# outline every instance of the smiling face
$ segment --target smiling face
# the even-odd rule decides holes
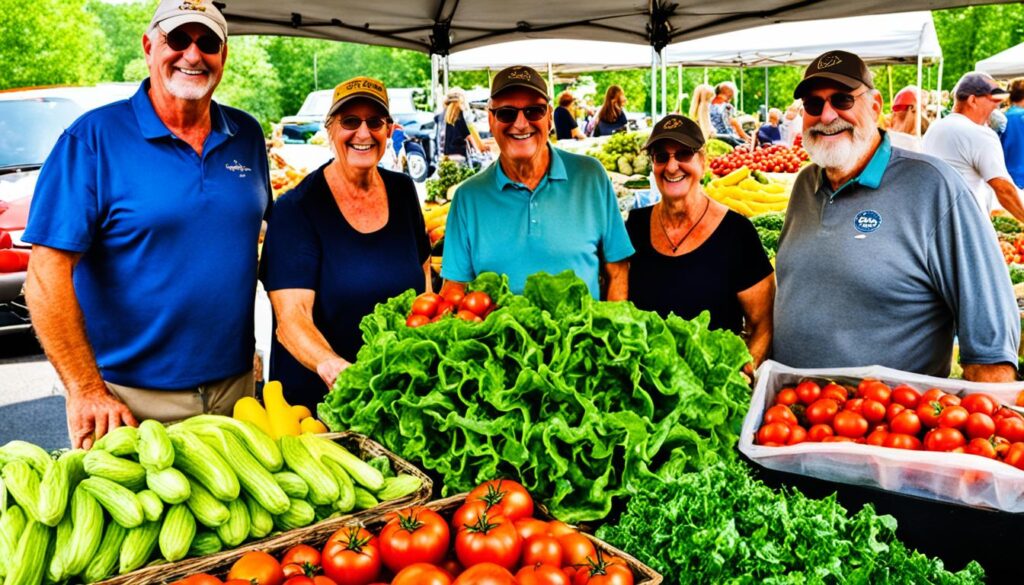
[[[551,129],[552,117],[551,110],[548,106],[544,117],[534,122],[527,120],[523,113],[519,112],[515,121],[511,123],[499,122],[492,110],[488,115],[491,132],[500,150],[500,157],[514,163],[532,160],[542,156]],[[538,105],[547,106],[548,102],[546,98],[535,91],[523,88],[514,87],[500,93],[491,99],[490,110],[505,107],[521,108]]]
[[[372,131],[364,121],[354,130],[345,129],[342,125],[342,119],[353,116],[363,119],[387,116],[387,112],[380,106],[364,99],[356,99],[344,105],[328,120],[327,127],[330,138],[330,145],[337,163],[343,168],[363,171],[375,168],[383,156],[387,147],[387,141],[393,131],[393,125],[387,124]]]
[[[705,156],[702,150],[697,152],[688,160],[683,162],[676,161],[675,155],[679,150],[692,152],[692,150],[672,140],[659,140],[652,145],[650,150],[654,177],[660,193],[667,199],[681,198],[698,191],[700,187],[700,181],[704,174],[705,166]],[[657,163],[656,158],[659,153],[666,153],[670,155],[668,161],[664,163]]]
[[[182,100],[201,100],[210,98],[221,79],[227,55],[227,44],[223,44],[220,51],[213,55],[202,53],[194,41],[182,51],[176,51],[167,44],[167,35],[157,27],[152,32],[143,37],[144,50],[152,85],[157,92],[165,93]],[[197,23],[189,23],[179,27],[172,32],[183,32],[194,40],[207,35],[216,36],[209,28]]]
[[[863,86],[853,90],[833,85],[823,85],[808,91],[805,98],[818,97],[826,99],[822,112],[816,116],[805,110],[803,121],[803,144],[813,162],[824,168],[842,171],[854,168],[873,146],[873,141],[877,134],[877,122],[882,106],[880,94]],[[848,93],[857,96],[850,110],[836,110],[828,100],[835,93]]]

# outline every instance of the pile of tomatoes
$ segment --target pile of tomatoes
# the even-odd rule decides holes
[[[778,393],[774,403],[766,412],[756,438],[759,444],[769,446],[791,445],[803,442],[852,442],[901,449],[965,453],[999,460],[1024,471],[1024,417],[1003,405],[992,396],[982,393],[969,394],[962,398],[935,388],[923,392],[904,384],[892,387],[878,380],[863,379],[854,392],[832,381],[820,387],[815,381],[806,380],[794,387],[783,388]]]
[[[265,552],[247,552],[232,566],[224,585],[440,585],[634,585],[633,572],[623,559],[602,554],[586,536],[562,522],[536,520],[532,498],[523,486],[511,480],[494,480],[477,486],[448,520],[429,508],[416,507],[389,514],[378,535],[360,526],[345,527],[332,534],[321,551],[305,544],[290,548],[279,561]],[[202,573],[171,585],[214,585],[223,583],[215,577]]]
[[[454,287],[447,290],[441,295],[434,293],[423,293],[414,299],[406,323],[408,327],[417,327],[437,321],[449,315],[471,322],[481,322],[497,307],[492,299],[486,292],[476,291],[465,293],[458,287]]]
[[[1000,239],[1000,247],[1007,265],[1012,264],[1021,264],[1024,257],[1024,233],[1014,237],[1012,241],[1008,241]]]
[[[724,176],[744,166],[756,171],[782,173],[794,173],[800,170],[802,162],[808,160],[808,154],[802,147],[796,146],[771,145],[763,148],[752,150],[743,146],[737,148],[732,152],[713,159],[710,163],[710,169],[716,176]]]

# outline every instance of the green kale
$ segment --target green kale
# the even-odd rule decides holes
[[[1009,266],[1009,271],[1012,284],[1016,285],[1024,281],[1024,265],[1018,264],[1013,264]]]
[[[785,212],[779,211],[775,212],[770,212],[758,215],[751,218],[751,221],[756,228],[762,228],[775,231],[781,231],[782,229],[785,218]]]

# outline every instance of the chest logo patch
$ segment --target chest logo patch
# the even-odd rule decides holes
[[[863,233],[870,233],[875,231],[881,226],[881,217],[875,210],[864,210],[857,214],[854,220],[854,226],[857,231]]]
[[[225,168],[230,171],[234,173],[238,173],[239,178],[243,178],[246,177],[246,173],[251,172],[252,169],[240,163],[235,159],[232,164],[225,164]]]

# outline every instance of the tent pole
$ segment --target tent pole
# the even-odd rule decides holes
[[[916,109],[915,126],[915,133],[919,138],[921,135],[921,121],[924,98],[924,93],[922,81],[923,56],[919,53],[917,61],[917,76],[918,98],[918,104]]]
[[[676,107],[682,114],[681,99],[682,101],[683,72],[683,67],[681,63],[677,66],[677,86]]]
[[[890,63],[886,67],[888,83],[888,88],[890,108],[894,98],[893,79],[892,66]]]
[[[740,111],[745,111],[744,106],[744,69],[746,68],[740,67],[739,90],[740,94],[739,99],[739,107]]]
[[[430,58],[431,62],[431,77],[430,81],[431,85],[431,89],[429,93],[431,111],[436,111],[439,102],[437,93],[438,83],[438,63],[436,54],[431,54]]]
[[[548,77],[549,97],[551,101],[554,101],[554,94],[555,90],[553,74],[553,67],[551,62],[549,60],[547,70]]]
[[[943,106],[941,95],[942,87],[943,68],[944,64],[944,58],[940,57],[938,66],[937,81],[937,98],[936,119],[941,119]]]
[[[652,123],[656,122],[658,113],[657,104],[657,91],[658,87],[657,78],[657,53],[653,47],[651,49],[651,113]]]
[[[442,69],[442,77],[443,75],[442,85],[444,94],[447,95],[449,88],[449,59],[447,55],[441,57]]]
[[[661,74],[662,94],[661,113],[662,117],[667,116],[667,73],[663,53],[658,55],[661,63]]]
[[[765,80],[765,91],[764,102],[765,110],[766,122],[767,120],[767,113],[770,107],[769,102],[769,69],[766,65],[764,68]]]

